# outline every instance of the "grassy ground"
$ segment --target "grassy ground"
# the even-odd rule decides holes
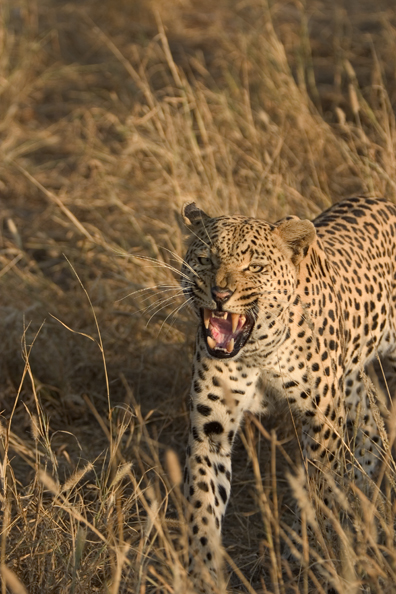
[[[181,204],[191,198],[210,213],[242,213],[274,220],[291,213],[310,218],[342,197],[360,193],[395,198],[396,15],[393,0],[304,1],[228,0],[109,1],[4,0],[0,7],[0,333],[1,487],[2,523],[0,553],[2,593],[185,593],[184,524],[179,522],[178,465],[169,450],[183,463],[187,431],[186,396],[188,392],[194,325],[177,289],[179,258],[183,252],[183,232],[178,223]],[[280,559],[280,544],[289,525],[293,500],[285,473],[290,466],[275,438],[249,421],[236,447],[232,502],[227,513],[224,544],[231,559],[231,586],[249,592],[323,592],[326,583],[334,583],[342,593],[394,593],[396,577],[396,550],[393,543],[394,511],[389,493],[393,475],[372,504],[359,493],[339,493],[350,523],[331,518],[331,537],[310,551],[306,540],[301,561],[288,564]],[[288,439],[283,420],[271,425],[279,439]],[[293,488],[303,507],[301,485]]]

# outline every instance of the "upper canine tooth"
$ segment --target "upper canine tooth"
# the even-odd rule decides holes
[[[215,348],[217,343],[216,342],[211,336],[208,336],[207,338],[207,342],[210,348],[213,349]]]
[[[231,313],[232,323],[232,333],[236,333],[235,332],[238,326],[239,318],[240,317],[239,314],[235,313]]]
[[[235,342],[233,338],[232,337],[228,343],[227,342],[226,349],[228,353],[231,353],[233,351],[234,347],[234,342]]]
[[[204,324],[206,329],[208,329],[209,325],[209,323],[211,316],[212,311],[206,308],[204,310]]]

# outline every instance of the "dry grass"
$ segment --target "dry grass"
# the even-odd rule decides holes
[[[185,593],[185,528],[181,519],[178,465],[169,448],[183,461],[187,429],[186,399],[194,329],[177,288],[179,258],[183,252],[183,234],[177,223],[181,204],[191,197],[211,213],[238,212],[275,220],[289,212],[310,218],[341,197],[363,192],[395,199],[396,18],[392,0],[344,2],[267,0],[208,0],[65,2],[53,0],[4,0],[0,7],[0,327],[1,491],[2,519],[0,564],[2,593]],[[277,442],[287,434],[269,434],[251,420],[236,447],[232,502],[227,513],[225,545],[232,569],[231,585],[253,592],[322,592],[329,582],[345,594],[395,592],[396,558],[393,529],[395,512],[391,494],[394,472],[391,467],[382,493],[368,498],[354,489],[338,494],[341,515],[331,514],[327,532],[322,525],[327,512],[312,492],[309,501],[300,476],[291,487],[301,506],[305,535],[299,561],[288,563],[281,558],[282,543],[288,540],[293,497],[285,474],[293,465],[288,456],[297,448]],[[318,546],[309,547],[308,526],[317,538]],[[319,524],[311,518],[314,502]]]

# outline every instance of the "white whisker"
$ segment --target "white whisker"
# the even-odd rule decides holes
[[[169,300],[177,296],[185,294],[184,293],[184,292],[181,288],[181,287],[174,288],[161,291],[161,296],[155,303],[163,302],[162,296],[163,298],[164,294],[172,290],[173,291],[177,288],[178,292],[168,297]],[[149,295],[144,297],[145,298],[141,300],[142,305],[143,304],[151,299],[153,299],[154,295]],[[158,295],[155,296],[156,297],[158,297]],[[153,301],[152,306],[154,303],[154,302]],[[151,307],[150,305],[147,307]]]
[[[175,267],[165,262],[161,262],[160,260],[146,256],[133,256],[133,258],[149,262],[149,263],[154,265],[153,267],[165,268],[181,276],[187,280],[187,281],[191,282],[188,276],[186,275]]]
[[[169,302],[176,298],[177,297],[183,296],[184,294],[183,292],[179,293],[181,294],[175,295],[161,302],[162,307],[158,307],[150,317],[147,323],[146,322],[146,327],[147,327],[153,317],[162,310],[166,308],[169,304]],[[155,303],[148,307],[144,310],[144,313],[149,312],[152,308],[156,306],[158,302]]]
[[[146,313],[159,304],[165,303],[184,295],[184,291],[180,291],[180,292],[169,297],[165,299],[161,298],[158,299],[154,302],[144,307],[142,307],[134,312],[135,313]],[[143,301],[146,301],[150,298],[148,298]]]
[[[185,292],[181,291],[180,292],[164,299],[161,298],[150,304],[138,311],[142,311],[143,313],[147,313],[158,305],[166,304],[177,298],[181,297],[185,294],[183,293]]]
[[[188,299],[179,306],[177,307],[171,312],[169,314],[165,319],[161,325],[160,330],[159,328],[158,337],[161,332],[163,328],[170,316],[174,315],[174,316],[182,310],[188,303],[190,301],[194,298],[192,297],[191,297]]]
[[[210,249],[210,244],[208,244],[200,237],[189,227],[186,224],[187,230],[188,228],[189,233],[193,234],[196,238],[200,241],[209,249]],[[205,230],[209,240],[210,242],[210,237],[204,225]]]
[[[193,296],[189,298],[182,304],[182,305],[179,310],[176,311],[174,315],[173,319],[170,323],[170,326],[174,327],[174,325],[176,321],[177,320],[176,315],[183,307],[189,305],[190,300],[191,301],[193,301],[194,298]]]
[[[199,276],[197,272],[181,257],[177,254],[178,253],[173,252],[167,248],[163,247],[162,249],[166,250],[169,253],[173,256],[174,256],[175,261],[180,263],[187,267],[195,276]]]
[[[151,291],[155,292],[156,291],[166,292],[172,290],[180,290],[180,285],[178,284],[174,284],[176,285],[157,285],[153,287],[147,287],[140,289],[134,291],[119,299],[114,302],[118,303],[128,298],[129,297],[140,294],[144,292]]]
[[[143,313],[147,313],[152,309],[161,304],[172,300],[177,298],[182,295],[180,294],[182,293],[176,293],[178,294],[174,294],[169,297],[165,299],[163,298],[159,298],[154,301],[150,303],[147,303],[147,305],[144,305],[144,303],[149,301],[151,297],[148,297],[142,301],[142,306],[138,311]]]

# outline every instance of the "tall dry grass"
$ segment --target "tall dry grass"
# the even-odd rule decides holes
[[[342,197],[358,193],[395,197],[396,18],[392,0],[327,3],[323,0],[299,2],[255,0],[145,2],[4,0],[1,6],[0,55],[0,307],[1,494],[2,518],[0,554],[2,593],[185,593],[188,587],[184,569],[186,552],[178,460],[183,461],[187,430],[186,395],[188,391],[194,325],[181,299],[177,281],[184,236],[177,219],[182,202],[191,198],[213,214],[238,212],[275,220],[291,212],[309,218]],[[225,525],[225,554],[233,587],[250,592],[323,592],[330,583],[342,593],[395,592],[393,469],[390,463],[380,490],[337,492],[339,511],[329,516],[314,491],[308,493],[302,477],[286,479],[299,457],[290,432],[274,419],[271,430],[249,419],[235,450],[233,494]],[[290,529],[296,497],[302,512],[303,540],[289,563],[282,555],[284,543],[293,548]]]

